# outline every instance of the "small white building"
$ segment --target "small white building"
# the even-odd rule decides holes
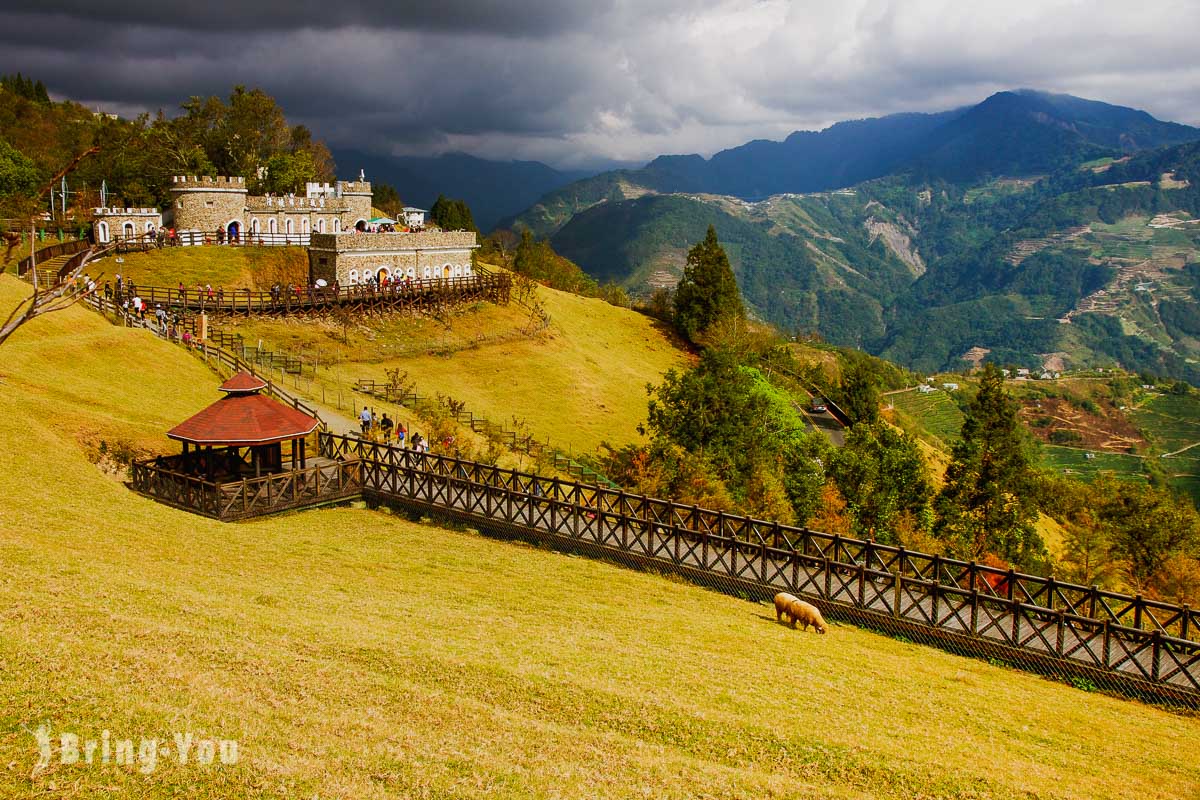
[[[117,240],[135,239],[162,227],[162,216],[157,208],[128,208],[104,207],[94,209],[96,242],[101,245]]]
[[[930,393],[935,391],[934,387],[928,384],[921,384],[916,387],[916,389],[919,393],[926,394]]]
[[[947,382],[942,384],[942,388],[948,391],[957,391],[959,388],[959,384],[952,382]]]
[[[411,207],[404,207],[402,210],[401,219],[406,226],[410,228],[424,228],[427,210]]]

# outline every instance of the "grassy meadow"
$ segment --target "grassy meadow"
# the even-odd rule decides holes
[[[527,424],[528,432],[565,450],[591,452],[604,441],[619,445],[638,439],[637,426],[646,418],[646,383],[658,383],[666,370],[685,366],[688,355],[650,318],[609,304],[542,287],[537,291],[550,320],[549,326],[538,332],[531,328],[529,311],[520,305],[496,306],[484,303],[434,319],[423,317],[399,317],[343,327],[332,321],[317,323],[293,320],[239,320],[227,329],[242,333],[249,343],[303,355],[326,366],[316,372],[328,400],[340,390],[348,403],[348,388],[360,378],[382,381],[393,367],[407,373],[418,393],[431,397],[439,393],[466,403],[466,408],[495,422],[509,423],[515,417]]]
[[[532,323],[529,309],[515,303],[503,307],[482,303],[435,318],[411,316],[372,320],[367,324],[336,321],[253,319],[219,323],[223,330],[241,333],[249,344],[300,355],[321,365],[308,393],[335,405],[339,396],[345,414],[363,399],[350,393],[350,386],[361,378],[385,381],[387,368],[405,370],[420,395],[443,394],[466,403],[466,408],[492,421],[509,424],[516,416],[534,436],[565,450],[591,452],[604,441],[619,445],[634,441],[646,411],[646,383],[658,383],[666,369],[683,367],[688,358],[670,332],[650,318],[603,302],[541,287],[536,294],[551,322],[542,330]],[[267,287],[277,279],[288,282],[307,264],[301,248],[179,247],[124,255],[125,263],[103,262],[106,274],[118,270],[141,285],[211,284],[232,287]]]
[[[1200,735],[1200,721],[844,626],[822,636],[787,630],[766,607],[652,575],[371,511],[345,508],[300,512],[238,525],[219,524],[142,499],[94,464],[94,439],[172,450],[161,432],[213,399],[216,379],[197,362],[142,332],[112,327],[80,308],[34,322],[3,347],[0,377],[0,596],[0,797],[443,797],[1174,798],[1200,795],[1200,767],[1186,754]],[[238,741],[238,764],[180,764],[172,751],[145,775],[136,767],[57,763],[37,772],[35,729],[42,724],[86,738],[207,737]],[[12,303],[20,289],[11,278],[0,278],[0,303]]]
[[[299,247],[264,248],[213,246],[168,247],[107,257],[99,261],[96,271],[104,271],[105,279],[112,280],[119,274],[141,286],[159,286],[175,288],[181,280],[189,289],[210,284],[227,290],[247,288],[261,290],[268,289],[274,282],[307,284],[308,266],[306,249]]]

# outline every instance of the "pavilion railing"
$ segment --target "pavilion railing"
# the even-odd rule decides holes
[[[289,509],[345,499],[359,495],[362,489],[362,466],[354,460],[315,464],[300,469],[288,470],[255,478],[211,481],[182,471],[182,461],[178,456],[153,458],[135,461],[131,466],[131,483],[135,490],[165,504],[223,521],[231,521]]]

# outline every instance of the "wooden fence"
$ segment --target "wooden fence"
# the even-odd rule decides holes
[[[1123,691],[1195,705],[1200,703],[1200,645],[1196,611],[1175,605],[873,543],[685,505],[596,486],[533,475],[434,454],[425,454],[322,432],[318,449],[325,458],[358,460],[362,465],[363,493],[369,500],[438,513],[510,535],[528,536],[683,575],[720,589],[765,597],[782,590],[821,600],[832,615],[893,632],[916,632],[955,650],[1000,657],[1030,668],[1115,682]]]
[[[220,482],[214,482],[182,472],[178,458],[158,457],[136,461],[131,464],[131,483],[135,490],[162,503],[223,521],[234,521],[281,511],[348,499],[360,495],[362,488],[361,465],[355,461],[314,464],[302,469],[291,470],[259,477]]]
[[[64,255],[74,255],[88,250],[91,246],[90,242],[86,239],[79,239],[53,244],[39,250],[17,262],[17,275],[24,278],[34,264],[40,264],[51,259]]]
[[[381,287],[361,285],[317,288],[296,287],[272,291],[215,288],[210,291],[206,289],[158,287],[137,285],[133,291],[145,302],[172,310],[215,315],[325,315],[338,308],[360,313],[391,311],[428,311],[468,302],[485,301],[508,304],[511,291],[510,275],[479,269],[476,274],[461,277],[418,280]]]
[[[385,401],[415,408],[439,403],[454,417],[455,421],[475,432],[486,436],[515,452],[523,452],[536,459],[546,459],[552,462],[554,467],[584,481],[593,481],[614,488],[619,488],[608,477],[590,467],[575,460],[570,453],[566,453],[552,445],[548,439],[544,442],[534,438],[532,434],[522,434],[500,423],[496,423],[461,406],[456,407],[448,396],[438,395],[436,399],[425,397],[410,389],[401,390],[390,384],[369,379],[358,379],[352,388],[356,391]]]
[[[315,407],[292,394],[268,376],[260,373],[256,364],[213,343],[201,341],[194,341],[186,346],[219,374],[231,375],[241,371],[249,372],[267,383],[265,393],[301,412],[320,420],[320,415]],[[182,330],[177,328],[173,337],[170,329],[163,331],[152,315],[146,320],[139,319],[113,300],[93,292],[85,298],[87,304],[105,316],[109,315],[128,326],[144,328],[161,337],[181,344],[178,335]]]

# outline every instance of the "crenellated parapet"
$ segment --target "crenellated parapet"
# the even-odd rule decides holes
[[[170,191],[175,192],[198,191],[227,191],[243,193],[247,192],[245,178],[240,176],[229,177],[225,176],[184,176],[173,176]]]
[[[343,195],[372,195],[372,187],[370,181],[361,180],[359,181],[339,181],[338,185]]]
[[[112,217],[116,216],[125,217],[131,217],[135,216],[159,218],[160,214],[159,208],[145,208],[97,207],[92,209],[94,217]]]

